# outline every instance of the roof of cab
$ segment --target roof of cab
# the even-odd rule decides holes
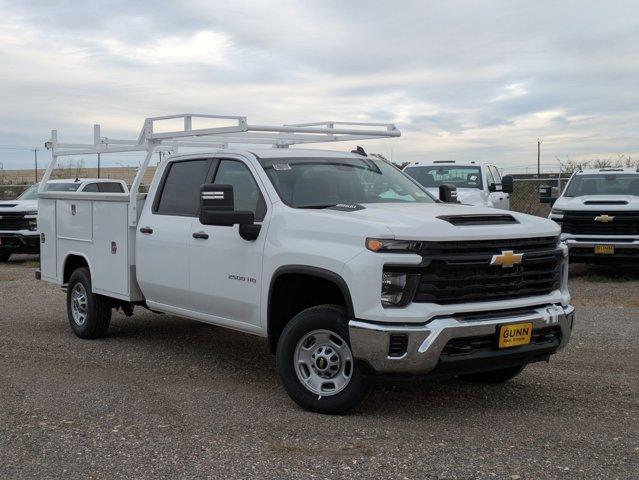
[[[407,167],[418,166],[443,166],[448,165],[471,166],[478,166],[484,163],[473,160],[428,160],[424,161],[412,162],[405,166]]]
[[[585,169],[576,171],[575,174],[578,175],[588,174],[593,175],[602,174],[602,175],[606,174],[623,173],[625,174],[638,173],[638,169],[632,168],[618,168],[608,167],[610,168],[589,169]]]
[[[281,148],[256,148],[238,149],[227,148],[223,149],[204,151],[196,153],[192,152],[170,156],[166,160],[173,160],[185,158],[195,158],[210,155],[236,154],[251,153],[260,159],[295,158],[372,158],[370,157],[365,157],[359,154],[348,151],[342,151],[315,149]]]

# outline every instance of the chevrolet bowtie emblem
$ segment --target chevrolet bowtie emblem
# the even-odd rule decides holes
[[[595,217],[594,220],[597,222],[607,223],[613,221],[615,217],[614,216],[610,216],[606,214],[602,215],[600,215]]]
[[[509,251],[504,251],[499,255],[493,255],[490,264],[491,265],[501,266],[503,268],[509,268],[514,266],[514,265],[522,263],[523,255],[525,254],[516,254],[511,250]]]

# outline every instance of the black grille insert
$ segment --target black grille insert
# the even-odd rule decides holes
[[[415,302],[423,303],[452,304],[479,301],[494,301],[529,296],[546,295],[559,288],[561,280],[562,251],[557,246],[557,237],[542,237],[540,238],[459,242],[424,242],[421,253],[424,261],[413,273],[420,273],[420,281],[414,298]],[[490,264],[494,256],[510,250],[517,254],[523,254],[521,262],[510,267]]]
[[[24,213],[8,213],[2,212],[0,215],[0,230],[8,231],[27,230],[29,229],[28,220],[24,218]]]
[[[568,233],[582,235],[639,235],[639,212],[635,211],[565,211],[563,219],[561,223],[563,232]]]

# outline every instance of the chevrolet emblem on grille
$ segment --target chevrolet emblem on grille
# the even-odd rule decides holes
[[[613,221],[615,217],[614,216],[610,216],[606,214],[602,215],[600,215],[595,217],[594,220],[597,222],[607,223]]]
[[[518,254],[515,253],[511,250],[507,251],[502,251],[502,253],[498,255],[493,255],[491,260],[490,265],[496,266],[500,266],[503,268],[510,268],[517,264],[521,264],[523,257],[524,253]]]

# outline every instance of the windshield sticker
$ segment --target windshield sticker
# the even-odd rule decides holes
[[[476,182],[478,179],[477,175],[472,174],[467,178],[472,182]]]
[[[330,210],[345,211],[356,211],[360,210],[365,209],[365,207],[359,204],[338,204],[329,208]]]
[[[273,164],[273,166],[274,170],[279,171],[284,171],[291,170],[291,166],[287,163],[275,163],[277,164]]]

